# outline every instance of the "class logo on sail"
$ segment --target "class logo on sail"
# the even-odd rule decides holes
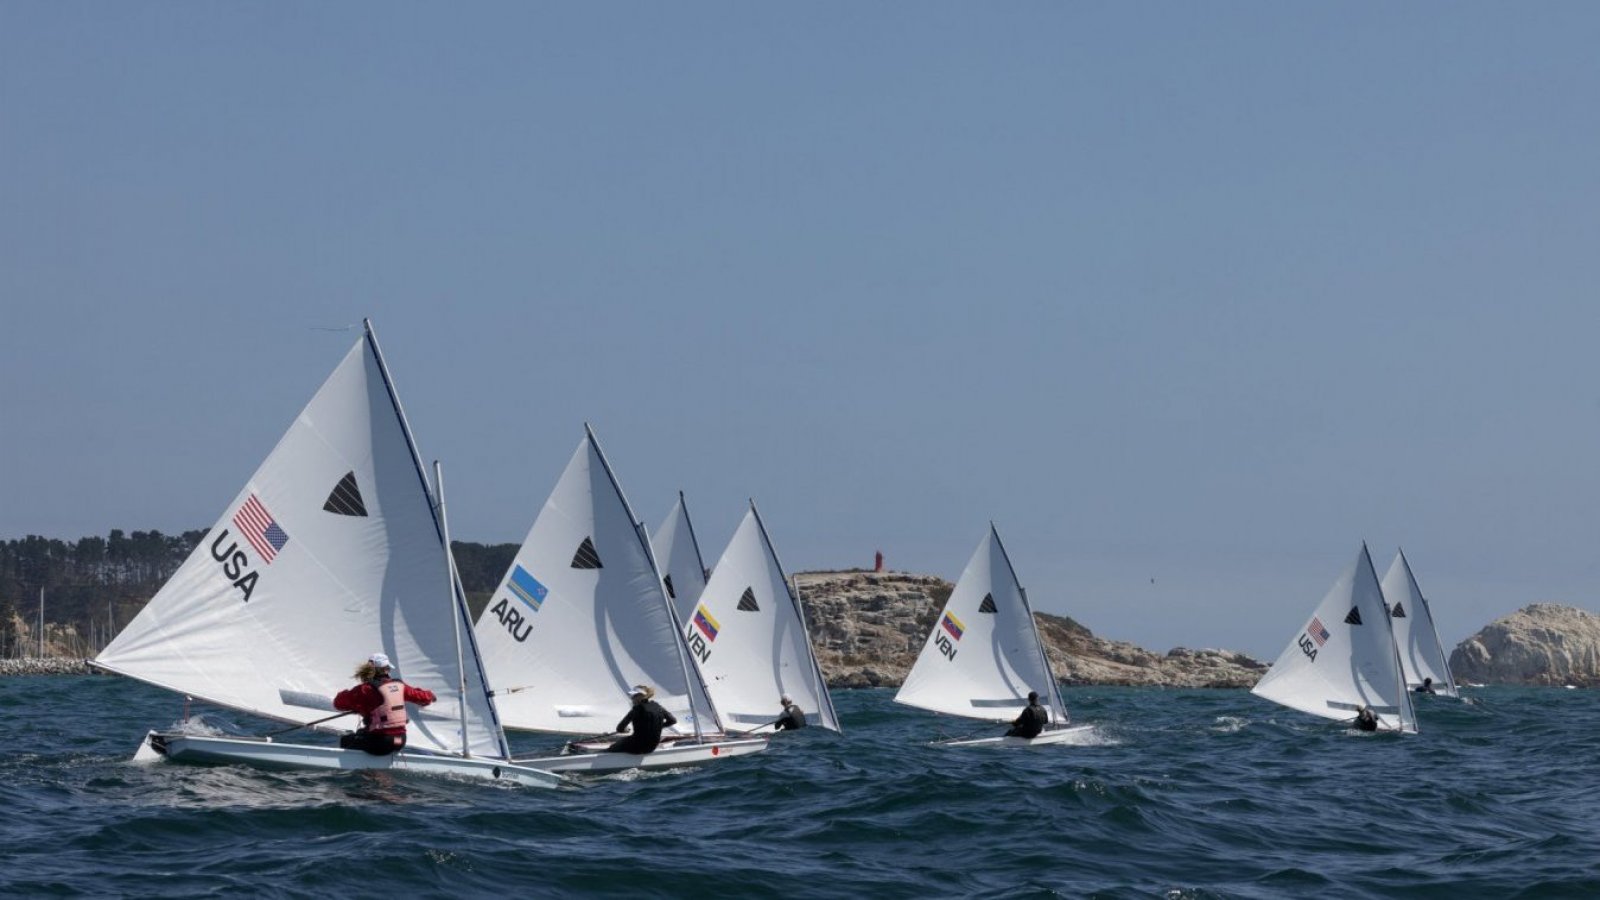
[[[538,612],[548,594],[548,588],[540,582],[525,568],[519,563],[514,563],[512,571],[505,584],[507,596],[502,595],[491,611],[514,639],[520,643],[525,641],[531,632],[531,615]],[[512,606],[513,599],[526,606],[531,611],[525,616],[520,607]]]
[[[703,665],[709,658],[712,644],[720,631],[720,624],[703,605],[698,605],[685,636],[689,650]]]
[[[234,526],[256,552],[265,564],[270,565],[289,542],[289,536],[256,495],[252,493],[231,519]],[[241,594],[241,602],[248,602],[259,579],[259,573],[253,567],[249,556],[241,547],[236,537],[229,540],[233,530],[224,528],[214,538],[210,547],[211,556],[221,568],[224,575]]]

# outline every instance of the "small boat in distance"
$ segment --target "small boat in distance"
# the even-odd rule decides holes
[[[1034,738],[1001,735],[938,742],[948,746],[1035,746],[1079,739],[1093,730],[1091,725],[1072,726],[1025,593],[992,522],[935,622],[928,640],[894,699],[898,703],[947,714],[996,723],[1010,723],[1020,715],[1030,692],[1037,692],[1048,707],[1050,724]]]
[[[1459,698],[1459,690],[1453,678],[1428,602],[1420,590],[1402,550],[1398,552],[1382,582],[1382,590],[1389,607],[1395,639],[1407,688],[1416,693],[1426,679],[1431,679],[1430,687],[1435,694]]]
[[[191,727],[148,733],[136,759],[322,769],[375,769],[446,774],[550,788],[566,782],[562,777],[513,763],[478,661],[477,648],[460,627],[468,621],[465,598],[454,575],[443,508],[427,478],[369,321],[365,331],[194,551],[153,598],[91,664],[223,707],[289,723],[291,728],[261,736],[218,736]],[[343,714],[328,715],[334,693],[349,686],[354,664],[376,650],[387,654],[406,683],[433,691],[438,700],[408,716],[406,749],[385,757],[333,746],[279,742],[272,736],[304,727],[339,731]]]
[[[1388,610],[1365,543],[1356,559],[1334,584],[1310,617],[1251,692],[1281,705],[1324,718],[1351,723],[1363,707],[1370,707],[1377,717],[1379,730],[1414,733],[1418,730],[1410,695],[1405,686]]]

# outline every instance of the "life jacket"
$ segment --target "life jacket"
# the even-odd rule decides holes
[[[366,714],[365,719],[366,731],[385,731],[393,729],[405,729],[408,719],[404,696],[405,684],[398,680],[390,680],[374,686],[380,696],[380,703]]]

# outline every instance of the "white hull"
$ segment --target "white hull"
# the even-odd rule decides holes
[[[551,772],[603,773],[633,769],[659,769],[706,764],[718,760],[760,752],[769,746],[765,737],[712,742],[681,741],[663,744],[650,754],[636,754],[601,752],[564,754],[553,756],[513,760],[518,765]]]
[[[1087,736],[1094,726],[1086,724],[1047,730],[1032,739],[1012,736],[1000,736],[972,739],[952,740],[936,742],[937,746],[982,747],[1030,747],[1073,742]]]
[[[136,762],[161,757],[174,762],[208,764],[244,764],[267,768],[348,770],[386,770],[515,782],[523,786],[552,788],[571,783],[563,777],[522,764],[488,758],[467,758],[402,751],[388,756],[375,756],[360,750],[349,750],[336,747],[280,743],[264,739],[216,737],[150,732],[134,758]]]

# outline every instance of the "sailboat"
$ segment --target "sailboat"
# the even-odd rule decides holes
[[[1032,746],[1064,742],[1085,736],[1093,726],[1071,724],[1025,593],[992,522],[935,621],[928,639],[897,694],[896,702],[941,713],[1000,724],[1015,720],[1027,704],[1027,693],[1036,692],[1047,701],[1050,724],[1035,738],[1002,735],[939,742],[948,746]]]
[[[1284,651],[1251,692],[1286,707],[1337,721],[1352,721],[1363,706],[1370,707],[1378,718],[1378,729],[1414,733],[1418,730],[1413,705],[1406,689],[1386,603],[1365,543],[1356,559],[1334,584],[1303,627],[1296,632]]]
[[[601,752],[567,753],[519,760],[522,764],[553,771],[605,772],[631,768],[661,768],[700,763],[764,750],[767,739],[717,740],[721,722],[688,658],[647,536],[632,511],[592,430],[588,429],[474,629],[495,688],[499,711],[509,729],[603,738],[628,710],[630,686],[643,683],[656,690],[656,700],[678,719],[678,732],[649,755]]]
[[[437,702],[410,715],[406,749],[390,756],[258,737],[216,736],[185,729],[149,732],[136,758],[320,769],[378,769],[446,774],[552,788],[564,781],[557,775],[513,764],[470,634],[457,640],[467,610],[452,567],[442,503],[435,500],[369,320],[365,331],[194,551],[148,604],[95,659],[92,665],[223,707],[300,726],[345,730],[329,723],[332,694],[349,686],[353,665],[373,651],[385,652],[407,683],[434,691]]]
[[[680,490],[676,503],[652,538],[652,545],[660,555],[659,559],[665,588],[679,622],[688,622],[706,584],[706,569],[687,509],[683,494]]]
[[[757,509],[753,502],[714,568],[684,627],[685,643],[726,726],[752,733],[771,725],[782,711],[781,698],[788,695],[805,714],[808,724],[838,732],[842,730],[811,644],[801,603],[790,586]]]
[[[1421,592],[1402,550],[1398,552],[1382,582],[1382,590],[1389,607],[1395,640],[1407,688],[1414,692],[1429,678],[1434,693],[1459,698],[1459,691],[1451,673],[1428,602]]]

